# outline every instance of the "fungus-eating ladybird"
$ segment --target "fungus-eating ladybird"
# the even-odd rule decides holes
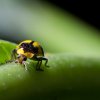
[[[39,43],[35,41],[29,40],[24,40],[26,41],[22,41],[20,44],[19,43],[13,51],[12,50],[11,61],[16,61],[14,62],[22,64],[26,67],[24,68],[27,69],[27,67],[25,63],[25,62],[27,59],[28,58],[32,60],[34,60],[38,61],[36,66],[36,70],[43,70],[39,67],[41,67],[42,61],[43,60],[45,60],[45,66],[47,66],[48,59],[44,57],[44,53],[43,49]]]

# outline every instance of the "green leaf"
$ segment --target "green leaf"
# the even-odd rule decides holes
[[[98,91],[100,88],[100,62],[98,58],[92,58],[79,56],[71,54],[63,53],[61,54],[46,54],[46,58],[47,57],[49,61],[48,65],[51,67],[45,67],[44,64],[43,66],[44,62],[43,63],[41,67],[45,70],[43,71],[37,71],[35,70],[36,62],[34,61],[28,60],[28,62],[27,66],[28,70],[26,71],[24,67],[22,65],[14,63],[10,63],[0,66],[0,100],[7,100],[11,99],[16,100],[23,100],[21,99],[28,100],[34,100],[32,99],[39,100],[53,100],[58,99],[56,100],[61,100],[72,97],[73,98],[78,98],[74,95],[78,95],[82,96],[87,95],[89,96],[87,98],[91,97],[92,100],[91,94],[92,95],[98,96],[98,93],[94,91]]]
[[[0,64],[5,63],[5,61],[10,59],[11,57],[11,51],[15,48],[16,44],[6,41],[2,40],[0,40]]]

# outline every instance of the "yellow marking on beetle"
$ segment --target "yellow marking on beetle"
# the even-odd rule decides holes
[[[39,47],[41,45],[37,42],[34,42],[33,45],[35,47]]]
[[[27,58],[31,58],[35,55],[33,53],[29,52],[24,53],[24,52],[23,48],[21,48],[17,50],[17,54],[20,54],[26,56]]]

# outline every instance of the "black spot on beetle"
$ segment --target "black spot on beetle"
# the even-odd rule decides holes
[[[23,43],[20,45],[21,46],[19,47],[24,49],[24,52],[29,52],[37,54],[38,52],[38,47],[35,47],[31,44],[34,42],[30,43]]]

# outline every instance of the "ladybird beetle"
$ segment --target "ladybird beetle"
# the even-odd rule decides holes
[[[26,41],[22,41],[20,44],[19,43],[13,51],[12,50],[11,61],[15,61],[15,63],[19,63],[24,65],[26,70],[27,70],[27,68],[25,62],[27,59],[28,58],[32,60],[33,60],[37,61],[36,70],[44,70],[40,68],[41,64],[42,64],[42,60],[45,60],[45,66],[47,66],[48,59],[44,57],[44,52],[42,47],[38,42],[30,40],[24,40]]]

